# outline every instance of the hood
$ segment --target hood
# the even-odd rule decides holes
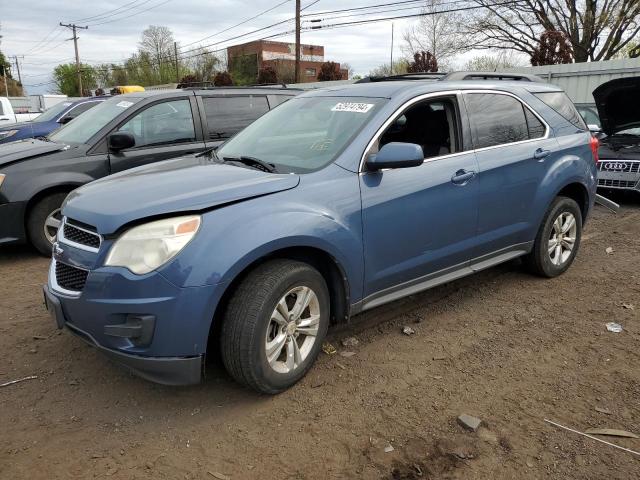
[[[124,225],[143,218],[175,213],[201,211],[229,203],[277,192],[297,187],[300,176],[288,174],[273,174],[247,168],[216,163],[204,156],[192,156],[157,163],[151,166],[140,167],[101,179],[74,190],[67,198],[63,207],[63,214],[72,219],[96,227],[100,234],[111,234]]]
[[[22,122],[12,123],[12,124],[0,127],[0,131],[8,131],[12,130],[19,129],[32,125],[34,123],[31,121],[24,121],[26,122]]]
[[[603,131],[608,135],[612,135],[623,130],[640,127],[640,110],[637,105],[640,105],[640,77],[631,77],[612,80],[601,85],[593,91],[593,94],[600,118]]]
[[[0,145],[0,167],[17,161],[24,160],[37,156],[48,154],[59,151],[69,149],[68,145],[53,142],[49,142],[35,139],[28,139],[5,143]]]

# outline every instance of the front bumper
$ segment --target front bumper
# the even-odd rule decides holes
[[[204,355],[188,357],[145,357],[133,354],[129,354],[101,346],[92,335],[69,322],[65,316],[60,299],[52,292],[48,285],[44,285],[43,289],[45,305],[58,328],[66,327],[72,332],[99,350],[109,358],[141,377],[154,382],[167,385],[187,385],[200,383]]]
[[[207,347],[208,337],[219,288],[212,286],[181,288],[174,285],[157,272],[141,276],[134,275],[125,269],[113,267],[89,268],[84,287],[79,291],[70,291],[60,287],[56,279],[55,266],[57,262],[78,267],[83,265],[76,263],[80,259],[77,249],[61,243],[65,251],[60,258],[52,260],[48,283],[44,288],[45,301],[59,328],[66,327],[103,352],[118,363],[124,365],[143,378],[162,384],[179,385],[198,383],[201,377],[203,360]]]
[[[614,160],[602,159],[598,165],[598,188],[622,189],[640,191],[640,160]]]
[[[123,366],[135,374],[153,382],[168,385],[187,385],[199,383],[202,374],[203,355],[188,357],[145,357],[137,355],[124,353],[119,351],[103,347],[88,333],[68,322],[64,315],[60,301],[51,291],[47,284],[43,288],[46,307],[59,328],[67,327],[72,332],[100,351],[117,364]]]
[[[26,239],[26,235],[24,225],[24,218],[25,202],[11,202],[11,203],[0,204],[0,244],[24,243]]]

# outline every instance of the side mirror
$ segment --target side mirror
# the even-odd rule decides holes
[[[70,122],[75,117],[69,116],[64,116],[57,122],[59,123],[63,125],[64,125]]]
[[[383,146],[377,154],[371,154],[366,163],[368,169],[374,171],[387,168],[407,168],[421,165],[424,160],[423,148],[419,145],[411,143],[391,142]]]
[[[117,152],[126,149],[131,148],[135,146],[135,138],[130,133],[126,132],[115,132],[108,136],[108,145],[110,150]]]
[[[588,124],[587,126],[591,133],[600,133],[601,131],[601,129],[599,125],[595,124]]]

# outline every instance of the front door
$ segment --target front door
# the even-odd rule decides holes
[[[135,139],[135,147],[117,152],[110,152],[110,166],[113,173],[158,161],[173,158],[192,153],[196,153],[204,150],[205,144],[200,129],[195,127],[192,106],[196,106],[187,97],[155,103],[136,113],[116,130],[131,133]]]
[[[373,150],[389,142],[407,142],[421,145],[425,154],[425,162],[417,167],[360,173],[362,205],[365,273],[365,305],[381,298],[388,299],[398,292],[405,294],[436,277],[463,269],[469,261],[477,226],[478,169],[475,154],[471,151],[463,151],[459,109],[456,97],[430,98],[414,104],[404,111],[380,136]]]

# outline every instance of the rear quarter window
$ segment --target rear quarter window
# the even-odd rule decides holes
[[[538,98],[568,121],[574,126],[583,130],[587,130],[587,127],[582,117],[578,112],[574,105],[569,98],[564,92],[541,92],[533,94]]]

